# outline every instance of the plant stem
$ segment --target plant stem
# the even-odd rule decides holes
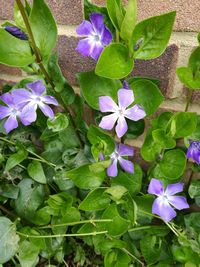
[[[123,251],[131,257],[136,261],[141,264],[142,267],[144,267],[145,266],[143,262],[141,261],[135,256],[125,248],[121,248],[122,252]]]
[[[190,104],[191,98],[192,100],[193,90],[189,89],[188,95],[187,98],[186,106],[184,111],[187,112]]]
[[[50,225],[46,226],[38,227],[38,229],[45,229],[58,227],[67,226],[72,226],[82,224],[89,223],[93,224],[97,223],[110,222],[114,221],[111,219],[94,219],[89,220],[83,220],[78,222],[74,222],[62,224]]]
[[[17,216],[10,211],[2,205],[0,205],[0,210],[1,210],[5,213],[11,217],[15,218],[16,220]]]
[[[158,227],[157,225],[149,225],[147,226],[143,226],[129,229],[128,232],[131,232],[143,230],[151,229],[155,227],[155,228]],[[160,228],[166,229],[166,226],[161,226],[163,225],[159,226],[159,229]]]
[[[90,236],[94,236],[104,234],[108,233],[106,232],[108,231],[95,232],[74,234],[66,234],[50,235],[30,235],[22,233],[17,231],[17,235],[18,233],[21,237],[22,236],[29,238],[34,238],[38,239],[43,238],[54,238],[59,237],[57,238],[62,237],[73,237]]]

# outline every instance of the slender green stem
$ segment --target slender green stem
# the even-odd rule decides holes
[[[136,261],[141,264],[142,267],[144,267],[145,266],[143,262],[141,261],[135,256],[125,248],[121,248],[122,252],[123,251],[131,257]]]
[[[171,230],[176,236],[179,236],[179,234],[173,226],[169,223],[165,222],[165,223]]]
[[[192,98],[193,92],[193,90],[189,90],[187,98],[186,106],[184,111],[187,112]]]
[[[129,229],[128,232],[132,232],[136,231],[145,230],[151,229],[155,227],[156,228],[157,227],[165,229],[167,227],[165,226],[161,226],[153,225],[149,225],[147,226],[143,226]]]
[[[116,42],[119,43],[119,32],[120,31],[116,30]]]
[[[69,237],[73,237],[90,236],[94,236],[98,235],[105,234],[108,232],[106,231],[97,232],[83,233],[69,234],[65,234],[49,235],[30,235],[22,233],[17,231],[17,234],[21,236],[23,236],[29,238],[34,238],[38,239],[43,238],[50,238]]]
[[[99,223],[111,222],[114,220],[110,219],[94,219],[89,220],[83,220],[78,222],[74,222],[62,224],[49,225],[40,227],[37,228],[40,229],[45,229],[59,227],[68,226],[72,226],[81,224],[90,223],[92,224]]]

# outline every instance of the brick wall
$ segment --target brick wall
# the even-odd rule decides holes
[[[138,20],[173,10],[177,10],[177,15],[173,33],[171,37],[169,45],[164,54],[160,57],[154,60],[146,61],[137,61],[133,73],[135,75],[147,76],[161,79],[161,89],[167,100],[161,106],[161,110],[175,110],[179,111],[184,110],[185,104],[185,95],[187,91],[183,89],[182,85],[176,77],[175,71],[178,66],[183,66],[187,64],[188,58],[192,50],[197,44],[196,34],[200,29],[199,0],[150,0],[138,0]],[[47,0],[53,12],[58,24],[59,36],[57,47],[60,57],[60,64],[65,75],[77,90],[78,86],[74,73],[93,69],[95,65],[94,61],[88,58],[84,58],[75,51],[78,39],[75,30],[77,25],[80,24],[83,18],[83,0]],[[0,88],[5,82],[12,83],[20,80],[24,73],[18,70],[0,65]],[[14,0],[0,0],[0,23],[8,19],[12,19],[12,12]],[[200,109],[197,104],[200,98],[199,93],[195,93],[193,99],[193,103],[190,107],[190,111],[197,111],[200,115]],[[94,3],[101,5],[105,4],[105,0],[93,0]],[[131,144],[140,146],[142,138],[136,141],[132,141]]]

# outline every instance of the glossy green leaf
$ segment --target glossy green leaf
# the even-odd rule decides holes
[[[192,183],[190,184],[188,192],[191,198],[200,197],[200,181],[198,180],[196,181],[192,181]]]
[[[198,74],[196,73],[199,72],[200,62],[200,47],[198,47],[194,49],[189,59],[188,66],[188,67],[192,68],[194,75]]]
[[[29,19],[31,28],[33,33],[36,44],[40,51],[43,59],[47,57],[48,57],[52,50],[55,46],[57,39],[57,27],[54,19],[49,8],[45,2],[44,0],[33,0],[33,5]]]
[[[123,186],[119,185],[114,185],[116,186],[112,186],[107,189],[106,188],[105,194],[106,192],[109,196],[110,194],[111,199],[115,201],[119,201],[122,197],[128,190]]]
[[[134,53],[134,58],[137,59],[152,59],[158,57],[163,53],[167,46],[172,31],[173,25],[175,18],[176,12],[171,12],[162,15],[149,18],[137,24],[133,32],[132,39],[132,45],[136,47],[138,43],[139,42],[140,42],[140,46],[136,50]]]
[[[152,131],[152,136],[154,141],[159,144],[165,149],[170,149],[175,147],[176,146],[176,142],[172,137],[168,136],[167,135],[164,130],[160,129],[157,129]]]
[[[126,9],[126,13],[123,20],[120,31],[120,35],[123,40],[128,41],[131,39],[133,31],[135,27],[137,16],[137,1],[135,0],[129,0]]]
[[[193,70],[189,67],[181,67],[177,69],[176,72],[181,82],[189,88],[192,89],[200,89],[200,72],[197,72],[195,76],[193,73]]]
[[[14,256],[17,251],[18,247],[19,236],[16,233],[16,227],[8,218],[0,216],[0,264],[2,264],[7,262]]]
[[[25,149],[21,148],[20,148],[17,153],[12,154],[8,159],[6,163],[5,169],[5,173],[6,172],[10,170],[27,158],[28,154],[28,153]]]
[[[124,10],[122,5],[121,0],[106,0],[106,5],[109,16],[113,24],[116,29],[120,30],[121,24],[123,20],[124,16]]]
[[[44,173],[42,165],[39,161],[34,160],[28,165],[27,169],[28,173],[31,178],[37,182],[44,184],[46,184],[47,180],[46,181],[46,177]]]
[[[23,67],[28,65],[34,62],[36,57],[32,55],[30,46],[29,45],[28,41],[21,40],[13,36],[7,32],[3,29],[0,29],[0,40],[1,38],[0,47],[0,63],[11,66],[18,67]]]
[[[118,80],[113,80],[97,76],[92,70],[91,72],[79,73],[77,77],[79,81],[81,89],[81,92],[88,105],[94,109],[99,110],[99,97],[102,96],[109,96],[115,100],[117,100],[117,93],[120,88],[122,88],[122,83]]]
[[[121,79],[129,75],[132,70],[134,66],[134,61],[129,55],[129,51],[127,47],[122,44],[118,43],[112,43],[104,49],[97,63],[95,71],[96,74],[103,77],[113,79]]]
[[[107,267],[128,267],[131,260],[130,256],[126,254],[126,253],[121,250],[117,249],[113,249],[113,250],[108,251],[105,256],[104,261],[104,266]]]
[[[138,121],[134,121],[127,119],[128,129],[125,135],[123,136],[124,140],[127,139],[134,139],[143,134],[143,133],[145,129],[145,121],[146,120],[142,119]]]
[[[68,127],[69,123],[69,119],[68,118],[65,114],[61,113],[57,113],[53,119],[48,119],[47,124],[48,128],[54,132],[59,132],[63,130]]]
[[[160,256],[161,252],[161,247],[162,241],[159,237],[153,236],[145,236],[140,240],[140,244],[141,250],[146,262],[149,264],[152,264],[157,262]]]
[[[109,196],[104,193],[105,191],[105,189],[101,188],[97,188],[89,193],[84,200],[80,203],[79,208],[79,209],[88,211],[93,210],[102,210],[106,208],[109,204],[111,200],[110,200]]]
[[[39,256],[38,258],[39,251],[38,247],[37,247],[27,240],[25,240],[21,242],[19,246],[19,250],[18,253],[19,253],[18,257],[20,264],[21,267],[35,267],[39,261]]]
[[[130,85],[133,90],[135,98],[135,103],[140,104],[144,109],[147,115],[151,115],[156,111],[159,106],[164,100],[164,98],[159,89],[155,84],[148,80],[145,79],[141,80],[143,79],[131,83],[131,85]]]

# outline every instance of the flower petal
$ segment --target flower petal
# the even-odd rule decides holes
[[[20,119],[23,125],[29,125],[33,122],[36,121],[37,117],[36,111],[37,107],[37,105],[35,104],[29,103],[29,104],[25,106],[22,110],[20,117]]]
[[[102,52],[104,48],[103,45],[99,42],[95,42],[90,54],[91,57],[96,61],[97,61]]]
[[[87,36],[93,33],[93,29],[92,25],[89,21],[85,20],[76,28],[76,33],[79,35],[83,36]]]
[[[46,95],[48,96],[43,96],[43,100],[45,103],[57,106],[59,105],[57,101],[53,96],[50,96]]]
[[[105,46],[109,45],[112,40],[112,34],[109,29],[108,29],[105,25],[102,33],[101,36],[101,41]]]
[[[39,104],[39,107],[45,116],[50,118],[53,119],[54,117],[54,113],[52,109],[47,105],[43,103],[44,104]]]
[[[163,183],[159,180],[152,178],[149,185],[148,189],[148,193],[151,194],[157,195],[158,196],[162,196],[164,193],[164,188]]]
[[[152,208],[152,213],[155,214],[159,215],[161,218],[167,222],[171,221],[175,216],[176,218],[176,213],[172,207],[169,204],[166,199],[163,202],[163,198],[159,197],[154,200]]]
[[[183,185],[185,184],[178,182],[180,183],[170,184],[168,185],[165,191],[165,194],[168,195],[173,195],[175,194],[183,191]]]
[[[37,80],[37,81],[27,84],[26,87],[31,90],[31,91],[37,95],[41,96],[44,92],[45,92],[46,88],[41,80]]]
[[[118,119],[117,124],[115,129],[117,134],[118,138],[120,138],[127,132],[128,128],[125,118],[122,116],[121,115]]]
[[[118,90],[118,99],[119,107],[124,108],[124,109],[128,107],[129,105],[133,103],[134,99],[134,95],[132,90],[123,89],[119,89],[121,90]]]
[[[117,152],[118,152],[120,156],[133,156],[134,154],[134,149],[131,147],[120,143],[118,146]]]
[[[32,94],[31,92],[25,89],[16,89],[12,91],[12,95],[15,103],[19,105],[19,104],[24,103],[24,104],[29,102],[30,100],[31,102],[32,97],[31,99]]]
[[[185,197],[183,196],[168,196],[168,198],[167,198],[169,203],[177,209],[179,210],[189,208],[189,206]]]
[[[103,29],[104,25],[104,18],[102,14],[98,13],[92,13],[90,16],[90,20],[94,28],[97,33],[101,33]]]
[[[100,128],[110,130],[114,127],[115,122],[117,121],[118,117],[116,113],[112,113],[114,114],[108,115],[103,117],[99,125]]]
[[[125,112],[125,117],[131,120],[136,121],[137,121],[145,117],[146,115],[146,114],[144,110],[141,106],[136,104],[137,105],[135,105],[129,109],[128,108]]]
[[[118,110],[118,106],[117,105],[110,96],[102,96],[100,97],[99,98],[99,107],[101,112],[114,112]]]
[[[121,168],[122,166],[122,170],[123,168],[126,172],[130,173],[134,173],[134,166],[132,162],[128,160],[126,160],[121,157],[119,157],[119,160],[118,158]]]
[[[78,43],[77,48],[76,46],[76,51],[83,55],[84,56],[90,56],[94,45],[95,45],[95,42],[92,43],[90,38],[85,38],[81,40]]]
[[[9,93],[4,93],[4,94],[0,96],[0,98],[4,103],[8,105],[8,106],[13,105],[13,96]]]
[[[0,119],[4,119],[4,118],[9,116],[10,114],[10,108],[5,106],[0,106]]]
[[[107,169],[107,175],[112,177],[116,177],[118,173],[117,164],[117,159],[113,161],[112,161],[110,165]]]
[[[18,126],[18,122],[16,116],[11,116],[5,121],[4,126],[4,127],[7,133],[8,133],[14,129],[16,129]]]

